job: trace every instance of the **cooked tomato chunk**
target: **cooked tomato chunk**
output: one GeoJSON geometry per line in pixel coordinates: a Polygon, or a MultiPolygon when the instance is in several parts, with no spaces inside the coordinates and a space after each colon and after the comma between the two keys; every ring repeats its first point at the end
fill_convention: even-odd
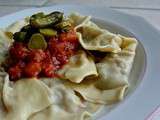
{"type": "Polygon", "coordinates": [[[37,77],[37,76],[41,71],[41,64],[37,62],[31,62],[27,64],[24,69],[24,75],[27,77],[37,77]]]}
{"type": "Polygon", "coordinates": [[[43,66],[42,72],[45,77],[53,77],[54,76],[54,72],[55,68],[53,65],[54,64],[44,63],[43,62],[42,68],[43,66]]]}
{"type": "Polygon", "coordinates": [[[28,52],[28,50],[25,46],[24,44],[20,43],[14,43],[12,47],[11,45],[10,51],[9,51],[11,56],[16,59],[23,59],[27,56],[28,52]]]}
{"type": "Polygon", "coordinates": [[[9,75],[11,79],[12,80],[19,79],[21,77],[22,73],[22,71],[19,66],[13,66],[15,67],[10,67],[8,71],[9,75]]]}
{"type": "Polygon", "coordinates": [[[40,62],[45,59],[46,55],[45,57],[45,52],[44,51],[40,49],[41,50],[31,50],[29,53],[27,59],[28,57],[28,61],[31,61],[40,62]]]}
{"type": "Polygon", "coordinates": [[[71,31],[61,33],[59,36],[59,40],[62,41],[76,42],[79,41],[77,39],[76,32],[73,30],[69,30],[71,31]]]}

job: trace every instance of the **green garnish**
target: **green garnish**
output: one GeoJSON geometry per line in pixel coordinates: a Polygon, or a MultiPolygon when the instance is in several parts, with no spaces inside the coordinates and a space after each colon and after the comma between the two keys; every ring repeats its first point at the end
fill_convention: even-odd
{"type": "Polygon", "coordinates": [[[37,19],[35,18],[41,18],[45,16],[43,12],[38,12],[40,13],[37,13],[31,16],[30,19],[35,19],[33,18],[37,19]]]}
{"type": "Polygon", "coordinates": [[[42,34],[38,33],[34,34],[33,34],[30,39],[28,44],[28,48],[31,49],[46,49],[47,47],[47,42],[45,40],[44,36],[42,34]]]}
{"type": "Polygon", "coordinates": [[[30,31],[31,30],[31,26],[29,25],[24,26],[21,30],[21,31],[26,32],[30,31]]]}
{"type": "MultiPolygon", "coordinates": [[[[47,15],[43,16],[36,17],[32,17],[30,18],[30,22],[31,26],[35,27],[36,28],[42,28],[51,26],[58,23],[62,21],[63,17],[63,13],[56,11],[54,12],[53,12],[47,15]]],[[[37,15],[32,15],[35,16],[37,15]]]]}
{"type": "Polygon", "coordinates": [[[70,28],[71,26],[71,22],[68,20],[64,20],[66,21],[63,21],[55,25],[55,28],[61,30],[61,31],[67,29],[65,28],[70,28]]]}
{"type": "Polygon", "coordinates": [[[49,28],[43,28],[45,29],[41,29],[39,30],[41,34],[42,34],[47,37],[48,37],[56,36],[57,35],[57,31],[54,30],[49,28]]]}
{"type": "Polygon", "coordinates": [[[13,38],[15,41],[20,42],[24,42],[25,40],[26,34],[28,33],[24,32],[16,32],[15,34],[14,32],[13,38]]]}

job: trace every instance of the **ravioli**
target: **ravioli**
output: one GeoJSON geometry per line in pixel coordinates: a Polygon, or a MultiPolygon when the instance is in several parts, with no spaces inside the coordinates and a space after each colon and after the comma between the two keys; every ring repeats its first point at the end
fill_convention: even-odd
{"type": "Polygon", "coordinates": [[[70,58],[69,63],[64,66],[58,73],[64,77],[64,79],[67,79],[71,81],[71,82],[80,83],[84,78],[88,76],[93,75],[97,76],[98,75],[95,64],[91,57],[86,55],[87,54],[83,51],[79,51],[78,53],[70,58]]]}
{"type": "Polygon", "coordinates": [[[76,29],[84,25],[89,23],[90,22],[91,16],[82,16],[78,13],[71,13],[68,18],[72,21],[72,24],[76,27],[73,29],[77,30],[76,29]]]}
{"type": "Polygon", "coordinates": [[[78,96],[76,96],[74,91],[70,88],[65,86],[64,83],[65,81],[57,79],[53,79],[52,81],[49,79],[42,79],[43,82],[49,87],[52,92],[53,100],[53,104],[47,108],[33,115],[28,119],[31,120],[54,120],[52,119],[59,120],[71,120],[69,119],[78,120],[87,120],[91,119],[91,114],[90,112],[94,110],[95,112],[97,108],[98,110],[98,106],[96,105],[87,105],[83,102],[82,102],[78,96]],[[92,108],[91,110],[89,109],[92,108]]]}
{"type": "Polygon", "coordinates": [[[137,46],[137,41],[133,38],[129,38],[123,37],[122,46],[121,45],[122,51],[116,54],[112,54],[106,55],[107,56],[98,63],[96,65],[100,78],[99,79],[100,82],[96,85],[99,87],[104,89],[105,88],[114,88],[118,86],[128,85],[128,79],[132,66],[135,54],[136,44],[137,46]]]}
{"type": "Polygon", "coordinates": [[[75,13],[70,15],[72,17],[70,17],[74,22],[76,32],[77,30],[77,35],[79,39],[79,41],[83,48],[87,50],[97,50],[103,52],[112,52],[116,53],[120,51],[121,50],[120,45],[122,41],[120,37],[119,36],[108,31],[104,29],[99,28],[96,24],[91,21],[90,20],[89,18],[85,16],[81,16],[81,15],[75,13]]]}
{"type": "MultiPolygon", "coordinates": [[[[91,20],[91,16],[83,16],[77,13],[72,13],[68,17],[72,22],[78,38],[79,44],[78,52],[72,56],[70,58],[67,64],[64,65],[60,70],[56,71],[60,78],[31,78],[21,79],[15,82],[10,81],[8,75],[4,71],[0,72],[0,118],[3,120],[72,120],[92,120],[94,115],[103,105],[107,105],[111,104],[116,103],[124,99],[127,93],[127,89],[129,88],[129,76],[132,66],[136,52],[136,48],[138,43],[136,39],[134,38],[123,36],[119,34],[115,34],[105,29],[101,28],[93,22],[91,20]],[[103,57],[99,58],[93,53],[97,51],[97,54],[103,54],[103,57]]],[[[4,30],[0,30],[0,62],[2,62],[5,57],[6,50],[8,50],[12,40],[7,37],[4,30]]],[[[5,30],[13,33],[18,32],[21,28],[29,23],[28,19],[24,19],[14,23],[5,29],[5,30]]]]}
{"type": "Polygon", "coordinates": [[[86,81],[90,81],[87,83],[75,84],[71,83],[67,84],[71,87],[76,91],[80,93],[86,100],[91,102],[105,104],[110,104],[121,100],[124,98],[126,90],[128,87],[129,86],[128,81],[129,74],[131,70],[135,54],[135,50],[137,43],[135,39],[131,38],[127,38],[126,40],[125,36],[123,39],[124,45],[122,48],[122,51],[117,54],[113,53],[109,54],[108,56],[108,53],[104,59],[103,59],[98,63],[96,65],[98,72],[99,77],[95,78],[87,78],[90,80],[84,80],[86,81]],[[90,94],[93,92],[95,94],[90,94]]]}
{"type": "Polygon", "coordinates": [[[46,85],[42,83],[42,82],[35,79],[24,79],[20,80],[15,83],[14,84],[9,82],[9,78],[7,79],[5,79],[5,81],[3,89],[3,98],[4,104],[8,112],[6,115],[6,116],[5,120],[27,120],[29,116],[33,114],[46,108],[52,104],[51,94],[49,90],[46,85]]]}
{"type": "Polygon", "coordinates": [[[4,120],[4,119],[6,115],[7,110],[6,109],[3,102],[3,92],[2,94],[4,83],[4,79],[7,79],[8,77],[6,73],[0,72],[0,77],[1,75],[0,80],[0,118],[3,120],[4,120]]]}
{"type": "Polygon", "coordinates": [[[11,39],[7,36],[5,31],[1,29],[0,30],[0,62],[3,62],[5,58],[10,45],[11,45],[12,41],[12,39],[11,39]]]}
{"type": "Polygon", "coordinates": [[[52,105],[52,106],[46,109],[45,110],[38,113],[37,113],[28,120],[72,120],[70,119],[77,120],[91,120],[91,114],[87,112],[77,113],[67,113],[66,111],[59,109],[61,110],[57,110],[56,106],[52,105]]]}
{"type": "Polygon", "coordinates": [[[84,99],[90,102],[105,104],[110,104],[121,100],[124,98],[126,91],[129,86],[128,79],[132,66],[135,55],[136,45],[137,47],[137,41],[135,38],[127,37],[122,36],[122,35],[110,33],[109,31],[102,29],[97,26],[92,25],[88,24],[83,24],[77,29],[78,33],[79,41],[83,48],[87,50],[98,51],[105,53],[106,51],[106,56],[96,64],[96,66],[98,73],[98,77],[86,78],[88,79],[83,81],[90,81],[88,82],[83,82],[80,84],[69,83],[67,84],[82,95],[84,99]],[[94,90],[94,94],[90,94],[93,92],[94,90]]]}
{"type": "Polygon", "coordinates": [[[79,32],[82,34],[78,34],[80,44],[81,44],[84,49],[89,50],[95,50],[103,52],[111,52],[116,53],[121,51],[120,45],[122,40],[116,35],[105,30],[104,30],[90,26],[85,25],[83,26],[82,27],[78,29],[78,33],[79,32]]]}

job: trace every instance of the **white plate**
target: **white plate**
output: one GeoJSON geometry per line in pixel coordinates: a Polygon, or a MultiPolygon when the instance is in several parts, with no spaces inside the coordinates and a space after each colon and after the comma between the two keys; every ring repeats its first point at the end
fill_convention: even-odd
{"type": "MultiPolygon", "coordinates": [[[[0,27],[3,28],[10,24],[27,16],[31,15],[36,12],[40,11],[49,12],[56,10],[65,11],[63,12],[68,13],[76,11],[80,13],[85,15],[89,15],[93,16],[93,20],[97,22],[99,25],[112,31],[131,36],[134,36],[140,41],[137,49],[137,53],[135,61],[132,72],[131,71],[130,81],[137,86],[133,93],[131,89],[125,100],[117,106],[117,107],[107,114],[101,116],[100,120],[142,120],[146,119],[149,114],[160,104],[160,97],[159,93],[160,89],[160,76],[159,78],[160,70],[160,33],[155,28],[148,23],[142,18],[137,16],[133,16],[126,14],[104,7],[100,7],[72,5],[57,5],[51,7],[37,8],[29,9],[12,14],[4,17],[0,18],[0,27]],[[147,60],[147,65],[146,63],[147,60]]],[[[108,111],[104,111],[104,113],[106,112],[108,111]]]]}

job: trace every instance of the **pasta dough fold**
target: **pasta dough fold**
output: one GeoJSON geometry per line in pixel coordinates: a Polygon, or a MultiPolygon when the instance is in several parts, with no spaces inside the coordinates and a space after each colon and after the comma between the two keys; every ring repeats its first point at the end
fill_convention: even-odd
{"type": "Polygon", "coordinates": [[[83,48],[87,50],[98,51],[105,53],[106,51],[106,54],[104,58],[97,63],[96,62],[96,66],[98,73],[98,77],[89,77],[84,80],[79,84],[71,83],[69,82],[65,85],[68,85],[83,96],[84,99],[90,102],[96,103],[107,104],[113,103],[121,100],[124,98],[126,91],[129,85],[128,80],[128,79],[132,66],[135,55],[136,45],[137,47],[137,41],[135,38],[127,37],[117,34],[112,33],[106,30],[100,28],[88,19],[84,20],[86,17],[76,14],[72,14],[73,17],[74,15],[74,19],[77,18],[77,19],[81,18],[82,19],[83,17],[83,21],[79,22],[78,23],[75,30],[77,31],[77,35],[79,39],[79,41],[83,48]]]}
{"type": "Polygon", "coordinates": [[[22,79],[13,84],[14,83],[9,82],[9,78],[7,79],[5,79],[3,89],[3,98],[4,104],[7,109],[8,113],[7,112],[5,120],[27,120],[28,117],[33,114],[44,109],[45,108],[49,106],[53,103],[51,98],[52,98],[51,94],[47,86],[40,81],[39,81],[35,79],[22,79]]]}
{"type": "Polygon", "coordinates": [[[42,79],[43,82],[49,87],[52,92],[53,99],[53,104],[47,108],[33,115],[28,119],[31,120],[51,120],[55,119],[56,120],[72,120],[70,119],[77,120],[90,120],[91,118],[91,114],[90,112],[94,110],[95,112],[98,108],[98,106],[93,104],[88,107],[85,103],[81,101],[79,97],[75,95],[75,92],[70,88],[64,85],[64,83],[65,81],[57,79],[52,79],[54,80],[48,79],[42,79]]]}
{"type": "Polygon", "coordinates": [[[97,72],[95,64],[91,57],[87,56],[85,52],[83,51],[79,51],[78,53],[70,58],[69,63],[66,64],[59,72],[59,74],[63,76],[64,78],[76,83],[80,83],[84,78],[88,76],[93,75],[97,76],[98,75],[97,72]]]}

